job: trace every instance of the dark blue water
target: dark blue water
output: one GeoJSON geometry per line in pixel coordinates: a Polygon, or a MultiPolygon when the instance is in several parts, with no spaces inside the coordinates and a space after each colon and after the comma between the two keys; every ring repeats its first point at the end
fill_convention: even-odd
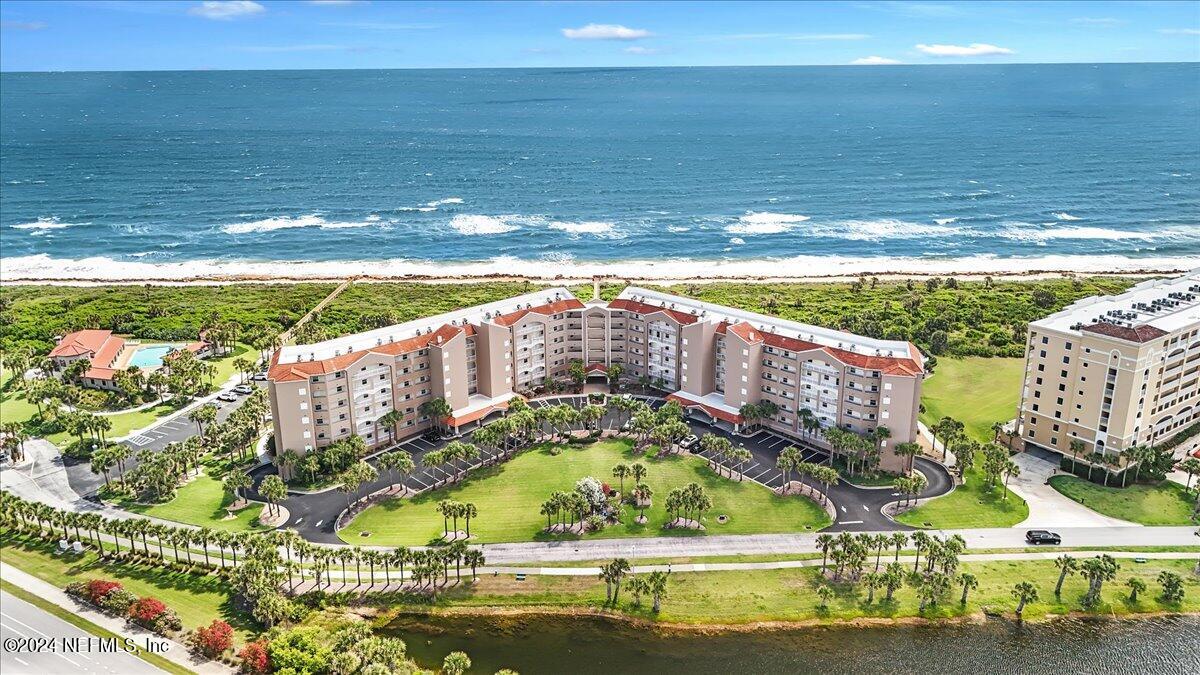
{"type": "Polygon", "coordinates": [[[49,258],[80,261],[74,269],[201,269],[221,260],[234,269],[279,269],[270,261],[371,261],[379,269],[503,270],[568,268],[598,261],[654,261],[664,273],[772,259],[775,272],[811,272],[892,257],[946,264],[1033,267],[1135,258],[1133,265],[1200,258],[1200,64],[506,70],[83,73],[0,75],[0,238],[6,270],[32,270],[49,258]]]}

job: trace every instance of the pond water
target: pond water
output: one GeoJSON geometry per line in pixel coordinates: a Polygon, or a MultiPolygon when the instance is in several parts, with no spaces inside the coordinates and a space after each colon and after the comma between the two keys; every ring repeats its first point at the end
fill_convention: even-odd
{"type": "Polygon", "coordinates": [[[444,618],[402,617],[392,622],[383,632],[407,640],[410,655],[425,667],[438,667],[448,651],[467,651],[473,663],[472,672],[490,673],[507,666],[525,675],[543,674],[684,673],[691,675],[745,673],[867,672],[872,673],[1042,673],[1046,672],[1167,674],[1200,672],[1200,617],[1158,617],[1142,620],[1062,619],[1047,623],[1018,625],[1010,620],[992,619],[980,624],[962,625],[804,628],[743,633],[665,633],[593,617],[569,618],[545,616],[444,618]]]}

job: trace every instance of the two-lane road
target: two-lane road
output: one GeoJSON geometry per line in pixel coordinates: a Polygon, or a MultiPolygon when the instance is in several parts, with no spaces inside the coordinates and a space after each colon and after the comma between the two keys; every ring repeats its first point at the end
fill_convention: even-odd
{"type": "Polygon", "coordinates": [[[85,647],[90,637],[94,645],[99,638],[33,605],[4,592],[0,592],[0,638],[4,647],[0,650],[0,670],[6,675],[43,675],[60,673],[110,675],[156,675],[164,672],[133,655],[122,651],[108,652],[77,650],[72,649],[75,637],[85,647]],[[29,650],[30,640],[37,645],[34,650],[29,650]],[[57,646],[52,651],[46,642],[52,642],[57,646]]]}

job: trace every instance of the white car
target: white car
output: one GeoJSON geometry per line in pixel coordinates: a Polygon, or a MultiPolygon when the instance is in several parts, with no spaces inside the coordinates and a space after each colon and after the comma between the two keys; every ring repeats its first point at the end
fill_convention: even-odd
{"type": "Polygon", "coordinates": [[[221,401],[230,402],[234,402],[238,400],[238,396],[231,391],[229,392],[223,392],[217,396],[217,400],[221,401]]]}

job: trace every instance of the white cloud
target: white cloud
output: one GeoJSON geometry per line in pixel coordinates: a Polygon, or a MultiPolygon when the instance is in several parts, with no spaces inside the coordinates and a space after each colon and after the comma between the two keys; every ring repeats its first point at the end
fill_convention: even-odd
{"type": "Polygon", "coordinates": [[[0,24],[0,29],[9,30],[32,31],[39,31],[44,29],[48,26],[45,23],[36,21],[2,21],[0,24]]]}
{"type": "Polygon", "coordinates": [[[657,49],[640,46],[631,46],[622,50],[626,53],[638,55],[649,55],[658,53],[657,49]]]}
{"type": "Polygon", "coordinates": [[[199,5],[191,7],[188,11],[190,14],[213,20],[226,20],[264,13],[266,10],[264,6],[252,0],[206,0],[199,5]]]}
{"type": "Polygon", "coordinates": [[[1159,29],[1158,32],[1162,34],[1175,35],[1189,35],[1191,36],[1200,35],[1200,29],[1188,28],[1168,28],[1164,29],[1159,29]]]}
{"type": "Polygon", "coordinates": [[[790,36],[786,38],[793,40],[830,41],[850,41],[867,39],[871,37],[869,34],[853,33],[831,33],[829,34],[805,34],[790,36]]]}
{"type": "Polygon", "coordinates": [[[649,37],[653,34],[646,30],[629,28],[625,26],[616,24],[596,24],[592,23],[580,28],[562,28],[562,34],[569,39],[590,40],[635,40],[649,37]]]}
{"type": "Polygon", "coordinates": [[[902,62],[894,59],[872,55],[873,56],[864,57],[856,59],[850,62],[850,65],[894,65],[901,64],[902,62]]]}
{"type": "Polygon", "coordinates": [[[1092,18],[1090,17],[1071,18],[1071,23],[1086,25],[1107,26],[1118,25],[1125,22],[1117,18],[1106,17],[1092,18]]]}
{"type": "Polygon", "coordinates": [[[958,57],[981,56],[1012,54],[1014,50],[985,43],[973,43],[969,45],[920,44],[916,45],[916,49],[926,54],[939,57],[958,57]]]}

